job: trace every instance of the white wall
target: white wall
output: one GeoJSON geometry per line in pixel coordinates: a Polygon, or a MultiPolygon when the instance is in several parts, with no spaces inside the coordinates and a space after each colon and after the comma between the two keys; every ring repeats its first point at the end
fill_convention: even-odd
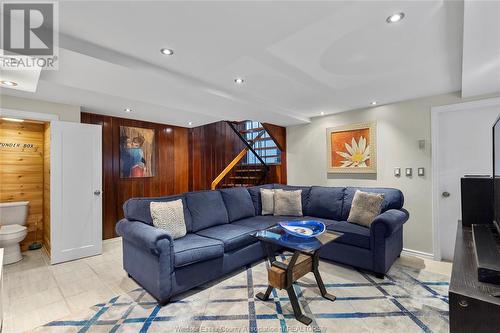
{"type": "Polygon", "coordinates": [[[26,111],[59,115],[59,120],[74,122],[80,122],[80,106],[76,106],[56,103],[33,99],[11,96],[2,94],[0,97],[0,108],[26,111]]]}
{"type": "Polygon", "coordinates": [[[437,224],[433,230],[438,231],[440,251],[435,250],[437,256],[447,260],[452,260],[454,255],[455,237],[449,237],[457,233],[457,222],[461,217],[461,191],[459,179],[465,175],[492,175],[492,126],[500,113],[500,98],[470,103],[462,103],[433,110],[434,116],[433,126],[437,136],[433,136],[433,155],[436,159],[438,170],[434,169],[438,176],[436,180],[437,187],[434,193],[436,200],[434,207],[436,213],[434,217],[437,224]],[[449,197],[441,197],[444,191],[450,193],[449,197]]]}
{"type": "Polygon", "coordinates": [[[458,93],[453,93],[401,102],[345,112],[328,116],[313,118],[311,124],[287,127],[287,161],[288,183],[292,185],[360,186],[374,186],[393,187],[402,190],[405,196],[405,207],[410,213],[410,219],[404,227],[404,248],[427,253],[433,253],[432,234],[432,224],[431,139],[431,120],[430,111],[431,107],[462,102],[458,93]],[[371,121],[377,121],[377,153],[378,173],[374,175],[345,175],[327,174],[326,128],[371,121]],[[405,167],[413,167],[413,178],[404,176],[405,167]],[[398,178],[393,176],[394,167],[401,167],[403,175],[398,178]],[[419,167],[425,167],[425,177],[418,177],[415,170],[419,167]],[[425,140],[426,144],[423,150],[419,148],[418,140],[425,140]]]}

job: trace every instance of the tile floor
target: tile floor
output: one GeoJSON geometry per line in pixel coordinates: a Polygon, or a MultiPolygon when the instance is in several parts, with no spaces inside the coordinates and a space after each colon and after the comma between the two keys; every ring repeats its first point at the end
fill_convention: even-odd
{"type": "MultiPolygon", "coordinates": [[[[45,323],[71,315],[87,311],[92,305],[106,301],[115,296],[124,294],[138,287],[136,283],[130,279],[122,268],[121,238],[103,241],[103,255],[51,266],[45,253],[39,250],[24,253],[25,257],[21,262],[4,267],[4,333],[21,332],[32,329],[45,323]]],[[[451,275],[451,264],[402,255],[398,260],[399,264],[445,275],[451,275]]]]}
{"type": "Polygon", "coordinates": [[[4,289],[3,302],[4,316],[3,333],[23,332],[65,316],[88,310],[93,305],[105,301],[114,296],[122,294],[138,287],[136,283],[128,277],[122,266],[121,238],[103,241],[103,254],[70,262],[50,266],[48,257],[42,250],[30,251],[23,253],[24,259],[17,263],[4,266],[4,289]]]}

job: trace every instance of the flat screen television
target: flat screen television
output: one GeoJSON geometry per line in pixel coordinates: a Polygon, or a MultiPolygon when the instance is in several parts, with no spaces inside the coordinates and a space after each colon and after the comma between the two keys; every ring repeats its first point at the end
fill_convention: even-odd
{"type": "MultiPolygon", "coordinates": [[[[498,242],[490,225],[484,224],[472,224],[472,233],[476,257],[478,280],[482,282],[489,283],[500,284],[500,254],[498,242]]],[[[500,235],[500,118],[497,118],[492,130],[493,144],[493,210],[494,214],[493,221],[494,228],[500,235]]]]}
{"type": "Polygon", "coordinates": [[[493,200],[494,218],[493,223],[495,226],[496,230],[500,235],[500,116],[493,126],[493,189],[493,200]]]}

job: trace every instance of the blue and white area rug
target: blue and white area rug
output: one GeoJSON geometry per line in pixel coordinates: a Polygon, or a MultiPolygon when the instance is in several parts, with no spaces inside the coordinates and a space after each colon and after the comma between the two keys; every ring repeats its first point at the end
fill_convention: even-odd
{"type": "Polygon", "coordinates": [[[88,312],[76,317],[71,317],[49,323],[36,329],[35,332],[174,332],[185,333],[208,332],[398,332],[449,332],[448,309],[448,293],[449,277],[395,264],[383,281],[369,274],[346,267],[323,261],[319,265],[328,292],[337,296],[335,303],[322,298],[311,273],[300,279],[295,287],[303,310],[314,321],[308,327],[295,320],[286,291],[273,291],[270,301],[264,302],[254,297],[260,291],[265,291],[267,278],[266,262],[262,262],[223,279],[181,295],[164,307],[160,307],[149,294],[142,289],[136,289],[124,295],[114,297],[104,304],[97,304],[88,312]]]}

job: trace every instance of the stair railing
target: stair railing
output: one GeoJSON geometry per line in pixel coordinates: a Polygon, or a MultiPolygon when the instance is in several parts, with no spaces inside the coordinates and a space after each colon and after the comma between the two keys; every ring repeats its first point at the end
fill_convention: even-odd
{"type": "Polygon", "coordinates": [[[240,139],[247,147],[257,158],[261,164],[265,167],[267,173],[268,170],[269,172],[269,167],[257,152],[254,150],[253,145],[257,140],[259,138],[266,133],[265,129],[261,130],[257,136],[253,139],[248,141],[246,139],[234,125],[232,122],[227,122],[233,131],[237,134],[240,139]]]}
{"type": "Polygon", "coordinates": [[[231,172],[236,165],[245,157],[249,150],[253,152],[257,157],[261,163],[263,163],[266,169],[266,175],[269,168],[256,152],[253,148],[253,144],[261,137],[267,132],[264,130],[260,131],[256,137],[248,142],[234,126],[232,123],[228,122],[229,125],[242,141],[244,142],[246,146],[224,169],[214,180],[211,184],[211,189],[214,190],[224,178],[227,174],[231,172]]]}

